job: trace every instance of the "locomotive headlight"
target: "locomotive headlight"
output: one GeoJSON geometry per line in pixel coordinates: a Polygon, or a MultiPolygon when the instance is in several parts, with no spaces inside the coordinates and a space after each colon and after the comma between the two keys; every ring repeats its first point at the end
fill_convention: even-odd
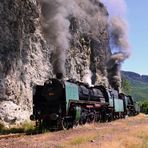
{"type": "Polygon", "coordinates": [[[53,120],[57,120],[58,116],[59,117],[56,113],[52,113],[51,115],[50,113],[50,119],[53,120]]]}
{"type": "Polygon", "coordinates": [[[30,118],[30,120],[34,121],[35,119],[35,115],[31,115],[30,118]]]}
{"type": "Polygon", "coordinates": [[[54,93],[50,92],[48,92],[48,96],[54,96],[54,93]]]}

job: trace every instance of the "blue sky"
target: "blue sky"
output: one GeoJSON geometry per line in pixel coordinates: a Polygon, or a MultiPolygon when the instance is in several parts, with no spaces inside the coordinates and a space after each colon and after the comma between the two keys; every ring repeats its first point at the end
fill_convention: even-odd
{"type": "Polygon", "coordinates": [[[127,15],[126,15],[129,26],[129,39],[131,46],[131,57],[122,64],[122,70],[129,71],[138,72],[136,73],[148,75],[148,0],[125,0],[127,5],[127,15]]]}

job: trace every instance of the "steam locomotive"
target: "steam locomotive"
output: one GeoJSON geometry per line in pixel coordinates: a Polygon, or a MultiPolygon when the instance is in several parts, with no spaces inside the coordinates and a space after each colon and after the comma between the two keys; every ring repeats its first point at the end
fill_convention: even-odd
{"type": "Polygon", "coordinates": [[[124,118],[127,115],[131,116],[135,115],[139,112],[131,96],[126,95],[115,90],[107,89],[103,86],[100,85],[96,86],[91,86],[91,87],[86,84],[72,80],[65,81],[61,79],[61,76],[57,76],[57,78],[52,78],[45,82],[43,86],[39,85],[35,86],[34,90],[33,99],[33,113],[30,117],[31,120],[35,120],[37,126],[46,128],[67,129],[71,128],[78,124],[82,125],[86,123],[97,122],[104,122],[109,121],[120,118],[124,118]]]}

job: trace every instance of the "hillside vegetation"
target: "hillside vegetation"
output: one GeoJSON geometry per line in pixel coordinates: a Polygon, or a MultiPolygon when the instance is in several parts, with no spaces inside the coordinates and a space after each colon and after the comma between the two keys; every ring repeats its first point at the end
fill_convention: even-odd
{"type": "Polygon", "coordinates": [[[147,100],[148,102],[148,76],[144,75],[140,75],[136,73],[132,72],[130,72],[122,71],[122,78],[128,80],[131,88],[130,90],[130,94],[134,97],[136,101],[143,101],[147,100]]]}

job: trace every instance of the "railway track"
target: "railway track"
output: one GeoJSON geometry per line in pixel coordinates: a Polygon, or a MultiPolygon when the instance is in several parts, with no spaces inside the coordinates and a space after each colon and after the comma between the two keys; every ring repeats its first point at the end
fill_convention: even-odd
{"type": "Polygon", "coordinates": [[[15,138],[21,137],[27,135],[26,133],[19,133],[15,134],[11,134],[5,135],[0,135],[0,141],[2,139],[15,138]]]}

